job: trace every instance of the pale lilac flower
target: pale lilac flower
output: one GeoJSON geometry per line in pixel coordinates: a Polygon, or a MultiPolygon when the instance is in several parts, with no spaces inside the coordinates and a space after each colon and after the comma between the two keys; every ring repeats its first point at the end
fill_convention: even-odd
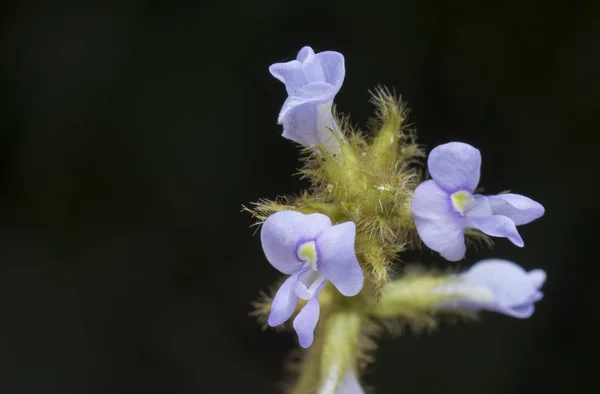
{"type": "Polygon", "coordinates": [[[540,290],[546,279],[546,272],[540,269],[535,269],[528,272],[513,262],[497,259],[487,259],[479,262],[463,273],[457,276],[457,280],[440,286],[436,291],[440,293],[458,295],[458,299],[442,303],[437,307],[446,308],[458,308],[472,311],[485,310],[496,312],[517,318],[529,318],[535,310],[534,303],[542,299],[543,294],[540,290]]]}
{"type": "Polygon", "coordinates": [[[365,394],[364,390],[361,386],[359,381],[352,369],[348,368],[345,373],[341,381],[338,382],[340,370],[339,369],[339,364],[334,364],[330,369],[329,373],[320,389],[319,388],[318,394],[365,394]],[[335,388],[337,384],[337,389],[335,388]]]}
{"type": "Polygon", "coordinates": [[[308,301],[294,320],[293,326],[297,333],[301,347],[309,347],[313,340],[313,332],[316,326],[320,311],[318,297],[328,279],[343,296],[354,296],[362,289],[364,277],[354,251],[355,225],[352,221],[333,226],[329,218],[321,214],[304,214],[292,211],[280,211],[267,218],[262,227],[261,234],[262,247],[269,262],[282,273],[291,275],[281,286],[275,295],[268,320],[270,326],[277,326],[288,320],[294,312],[300,299],[308,301]]]}
{"type": "Polygon", "coordinates": [[[340,383],[336,392],[336,394],[364,394],[365,392],[361,386],[355,374],[349,369],[340,383]]]}
{"type": "Polygon", "coordinates": [[[337,154],[340,150],[340,145],[334,133],[342,137],[332,115],[332,104],[335,96],[341,88],[345,75],[344,56],[337,52],[327,51],[315,54],[311,47],[305,46],[298,52],[297,59],[284,63],[277,63],[270,66],[269,71],[276,78],[285,84],[288,96],[279,114],[278,123],[284,125],[283,136],[305,146],[311,146],[317,144],[323,145],[330,154],[337,154]]]}
{"type": "Polygon", "coordinates": [[[491,196],[473,194],[480,178],[481,156],[479,150],[467,144],[458,142],[451,142],[434,148],[428,158],[428,168],[432,179],[421,183],[414,192],[411,203],[411,209],[419,235],[428,247],[438,252],[447,260],[456,261],[463,258],[466,250],[464,235],[464,230],[470,228],[477,229],[490,236],[505,237],[520,248],[525,245],[515,226],[528,223],[544,215],[544,209],[542,205],[522,195],[508,193],[491,196]]]}

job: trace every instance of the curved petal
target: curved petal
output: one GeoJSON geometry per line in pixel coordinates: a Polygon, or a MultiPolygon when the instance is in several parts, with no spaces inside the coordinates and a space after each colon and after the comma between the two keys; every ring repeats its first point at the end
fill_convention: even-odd
{"type": "Polygon", "coordinates": [[[302,66],[303,72],[305,77],[309,83],[316,82],[325,82],[325,78],[321,63],[319,59],[311,49],[307,54],[307,55],[302,62],[302,66]]]}
{"type": "Polygon", "coordinates": [[[317,117],[317,137],[318,141],[326,150],[329,154],[334,155],[341,153],[341,148],[340,141],[343,137],[338,128],[332,113],[332,106],[333,102],[329,101],[318,105],[316,109],[317,117]]]}
{"type": "Polygon", "coordinates": [[[283,63],[275,63],[269,67],[269,72],[277,79],[284,83],[288,94],[289,95],[298,90],[303,86],[307,84],[308,82],[304,75],[302,68],[302,64],[296,60],[283,63]]]}
{"type": "Polygon", "coordinates": [[[294,291],[296,295],[300,298],[304,300],[308,300],[312,298],[321,287],[327,280],[322,274],[317,271],[315,271],[310,267],[305,268],[307,269],[302,270],[294,287],[294,291]]]}
{"type": "Polygon", "coordinates": [[[324,74],[324,81],[332,85],[336,88],[336,93],[339,91],[343,83],[345,76],[345,65],[344,56],[340,53],[332,51],[325,51],[317,54],[316,55],[320,61],[324,74]]]}
{"type": "Polygon", "coordinates": [[[518,318],[527,318],[533,313],[534,309],[533,303],[541,299],[542,294],[539,290],[539,276],[541,270],[534,270],[535,274],[532,276],[515,263],[506,260],[494,259],[489,259],[478,262],[470,269],[461,275],[470,285],[488,288],[494,295],[494,299],[491,305],[483,305],[484,308],[518,318]]]}
{"type": "Polygon", "coordinates": [[[545,283],[546,279],[547,276],[545,271],[540,269],[535,269],[528,272],[528,275],[530,279],[536,288],[541,288],[544,283],[545,283]]]}
{"type": "Polygon", "coordinates": [[[480,230],[486,234],[491,236],[508,238],[513,244],[519,247],[524,247],[524,242],[517,230],[514,222],[505,216],[497,215],[492,216],[485,216],[467,217],[466,224],[467,227],[472,227],[480,230]]]}
{"type": "Polygon", "coordinates": [[[299,342],[301,347],[306,348],[312,344],[314,337],[314,330],[317,324],[320,312],[320,307],[318,298],[324,285],[324,283],[317,291],[313,297],[309,300],[296,317],[293,322],[293,326],[298,336],[299,342]]]}
{"type": "Polygon", "coordinates": [[[450,193],[461,190],[465,190],[471,193],[475,190],[480,178],[481,156],[479,150],[467,144],[459,142],[451,142],[436,147],[430,153],[428,159],[428,170],[433,180],[442,188],[450,193]]]}
{"type": "Polygon", "coordinates": [[[445,258],[450,261],[457,261],[463,258],[466,250],[464,238],[464,218],[460,217],[453,209],[448,193],[439,187],[433,180],[429,180],[422,183],[417,187],[412,197],[411,204],[411,210],[419,235],[425,244],[430,248],[438,252],[445,258]]]}
{"type": "Polygon", "coordinates": [[[524,319],[528,318],[532,316],[535,310],[535,306],[531,303],[527,303],[522,305],[514,306],[510,308],[496,310],[499,312],[509,316],[517,318],[524,319]]]}
{"type": "Polygon", "coordinates": [[[482,195],[473,195],[475,203],[466,210],[465,215],[469,217],[474,216],[488,216],[492,215],[492,209],[489,201],[487,197],[482,195]]]}
{"type": "Polygon", "coordinates": [[[298,89],[290,93],[290,96],[286,100],[283,105],[278,118],[278,122],[280,123],[294,110],[299,107],[309,103],[315,103],[315,104],[328,102],[332,101],[336,93],[334,86],[331,85],[324,82],[316,82],[301,87],[298,89]]]}
{"type": "MultiPolygon", "coordinates": [[[[279,118],[277,121],[283,125],[283,137],[291,140],[305,146],[311,146],[319,143],[319,134],[317,130],[317,111],[317,104],[311,102],[299,105],[293,108],[293,110],[287,112],[284,116],[279,118]]],[[[333,118],[331,115],[331,120],[333,123],[333,118]]]]}
{"type": "Polygon", "coordinates": [[[310,146],[318,144],[323,145],[328,152],[334,155],[340,153],[341,147],[336,134],[341,137],[339,130],[334,120],[331,110],[332,102],[320,104],[310,102],[296,107],[281,120],[284,127],[283,136],[289,139],[305,146],[310,146]]]}
{"type": "Polygon", "coordinates": [[[354,222],[346,222],[329,228],[320,235],[316,242],[318,254],[317,269],[345,296],[353,296],[359,293],[363,286],[364,280],[363,273],[355,254],[354,242],[355,240],[355,226],[354,222]]]}
{"type": "Polygon", "coordinates": [[[529,223],[530,222],[543,216],[545,210],[543,206],[537,202],[525,196],[515,194],[507,193],[493,196],[488,196],[494,215],[502,215],[507,217],[513,221],[517,226],[529,223]]]}
{"type": "Polygon", "coordinates": [[[327,228],[331,227],[331,221],[327,216],[320,214],[313,214],[307,215],[293,211],[280,211],[268,217],[263,224],[261,231],[261,239],[263,250],[267,258],[271,265],[281,272],[286,274],[290,274],[301,268],[304,263],[297,257],[295,249],[298,241],[302,239],[315,239],[327,228]]]}
{"type": "Polygon", "coordinates": [[[540,301],[543,297],[543,293],[540,291],[535,291],[530,297],[528,301],[532,303],[540,301]]]}
{"type": "Polygon", "coordinates": [[[271,309],[268,319],[268,325],[274,327],[282,324],[289,319],[296,309],[299,299],[294,292],[294,288],[297,282],[300,272],[297,272],[286,280],[281,286],[277,292],[272,302],[271,309]]]}
{"type": "Polygon", "coordinates": [[[310,46],[303,46],[305,47],[301,48],[297,55],[296,59],[301,63],[305,61],[310,55],[314,56],[315,54],[313,50],[310,46]]]}

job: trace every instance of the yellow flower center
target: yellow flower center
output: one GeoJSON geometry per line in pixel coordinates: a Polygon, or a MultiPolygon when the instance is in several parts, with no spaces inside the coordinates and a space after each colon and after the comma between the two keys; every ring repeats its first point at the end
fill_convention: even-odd
{"type": "Polygon", "coordinates": [[[297,254],[300,259],[304,261],[309,262],[312,268],[316,270],[317,254],[316,245],[314,241],[309,241],[311,242],[306,242],[300,245],[298,249],[297,254]]]}
{"type": "Polygon", "coordinates": [[[470,192],[464,191],[457,191],[451,195],[451,198],[453,206],[457,211],[463,214],[468,207],[475,201],[470,192]]]}

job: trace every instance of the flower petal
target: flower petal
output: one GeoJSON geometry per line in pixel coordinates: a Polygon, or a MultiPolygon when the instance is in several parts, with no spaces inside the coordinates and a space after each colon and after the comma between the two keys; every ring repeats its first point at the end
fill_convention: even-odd
{"type": "Polygon", "coordinates": [[[472,216],[492,216],[492,209],[488,197],[481,195],[473,195],[475,203],[466,210],[465,215],[469,217],[472,216]]]}
{"type": "Polygon", "coordinates": [[[535,291],[527,301],[532,303],[540,301],[543,297],[543,293],[540,291],[535,291]]]}
{"type": "Polygon", "coordinates": [[[314,56],[315,54],[313,50],[310,46],[303,46],[305,47],[301,48],[297,55],[297,60],[302,63],[303,62],[310,56],[314,56]]]}
{"type": "Polygon", "coordinates": [[[365,392],[361,386],[354,372],[349,369],[345,374],[336,391],[336,394],[364,394],[365,392]]]}
{"type": "Polygon", "coordinates": [[[482,286],[491,290],[494,295],[493,306],[485,308],[519,318],[527,318],[533,313],[534,309],[533,302],[538,301],[542,295],[539,289],[542,270],[534,270],[534,276],[528,273],[515,263],[506,260],[494,259],[489,259],[478,262],[473,267],[460,276],[466,279],[469,284],[478,286],[482,286]]]}
{"type": "Polygon", "coordinates": [[[277,79],[284,83],[288,94],[289,95],[298,90],[303,86],[307,84],[308,82],[303,72],[301,63],[296,60],[283,63],[276,63],[270,66],[269,69],[270,73],[277,79]]]}
{"type": "Polygon", "coordinates": [[[318,252],[317,269],[345,296],[353,296],[359,293],[363,286],[364,278],[363,273],[355,254],[354,242],[355,240],[355,226],[354,222],[346,222],[329,228],[320,235],[316,243],[318,252]]]}
{"type": "Polygon", "coordinates": [[[459,280],[446,283],[438,287],[435,291],[442,294],[456,294],[462,298],[440,303],[437,308],[457,308],[476,311],[483,309],[500,313],[518,318],[526,318],[532,315],[535,308],[533,304],[541,299],[543,295],[539,289],[546,274],[541,270],[533,270],[529,274],[516,264],[509,261],[497,259],[489,259],[478,262],[459,276],[459,280]]]}
{"type": "Polygon", "coordinates": [[[311,49],[307,54],[307,55],[302,62],[302,66],[303,72],[305,77],[309,83],[316,82],[325,82],[325,78],[321,63],[319,59],[311,49]]]}
{"type": "Polygon", "coordinates": [[[308,300],[312,298],[316,293],[321,286],[325,283],[327,279],[319,272],[314,270],[310,267],[306,267],[308,268],[302,270],[295,285],[294,290],[295,294],[300,298],[304,300],[308,300]]]}
{"type": "Polygon", "coordinates": [[[442,188],[448,192],[452,193],[456,191],[463,190],[473,193],[479,181],[480,176],[481,158],[480,151],[468,144],[457,142],[451,142],[436,147],[430,153],[428,159],[428,170],[433,180],[442,188]]]}
{"type": "Polygon", "coordinates": [[[320,307],[318,299],[319,296],[324,284],[316,291],[314,296],[309,300],[296,317],[293,322],[293,326],[298,336],[299,342],[301,347],[306,348],[312,344],[314,337],[314,330],[317,324],[320,312],[320,307]]]}
{"type": "Polygon", "coordinates": [[[304,263],[297,257],[295,249],[298,241],[302,239],[310,240],[315,239],[327,228],[331,227],[331,221],[327,216],[320,214],[313,214],[307,215],[293,211],[280,211],[268,217],[263,224],[261,231],[261,239],[263,250],[267,258],[271,265],[281,272],[286,274],[290,274],[300,269],[304,263]]]}
{"type": "Polygon", "coordinates": [[[336,88],[336,93],[339,91],[343,83],[345,76],[345,69],[344,56],[340,53],[332,51],[325,51],[317,54],[316,55],[320,61],[324,74],[324,81],[332,85],[336,88]]]}
{"type": "Polygon", "coordinates": [[[517,226],[520,225],[526,224],[544,215],[545,210],[543,206],[537,202],[525,196],[515,194],[507,193],[493,196],[488,196],[494,215],[502,215],[511,219],[517,226]]]}
{"type": "Polygon", "coordinates": [[[284,127],[283,136],[289,139],[305,146],[310,146],[318,144],[323,145],[328,152],[333,155],[340,153],[341,147],[336,135],[341,136],[338,128],[331,113],[332,101],[321,104],[316,104],[311,102],[295,107],[293,111],[289,112],[281,121],[284,127]]]}
{"type": "Polygon", "coordinates": [[[535,310],[535,306],[531,303],[520,305],[504,310],[498,311],[509,316],[517,318],[524,319],[528,318],[532,316],[535,310]]]}
{"type": "Polygon", "coordinates": [[[536,288],[541,288],[544,283],[545,283],[546,279],[546,272],[540,269],[535,269],[528,272],[528,275],[530,279],[536,288]]]}
{"type": "Polygon", "coordinates": [[[467,217],[466,222],[466,227],[472,227],[480,230],[486,234],[497,237],[503,237],[507,238],[515,245],[519,247],[524,247],[524,242],[517,230],[513,221],[506,216],[496,215],[491,216],[481,216],[467,217]]]}
{"type": "Polygon", "coordinates": [[[424,243],[430,248],[438,252],[445,258],[450,261],[457,261],[463,258],[466,250],[464,238],[464,219],[454,212],[448,193],[439,187],[433,180],[429,180],[422,183],[417,187],[412,197],[411,204],[411,210],[419,234],[424,243]]]}
{"type": "Polygon", "coordinates": [[[316,55],[310,47],[306,46],[300,50],[296,60],[284,63],[277,63],[270,66],[269,70],[274,77],[285,83],[288,96],[281,109],[278,118],[278,123],[284,126],[283,136],[305,146],[322,145],[327,152],[332,155],[337,155],[342,152],[339,139],[343,138],[332,114],[333,99],[341,87],[345,75],[344,60],[343,56],[336,52],[328,51],[316,55]]]}
{"type": "Polygon", "coordinates": [[[317,104],[321,103],[331,102],[336,94],[334,86],[328,84],[324,82],[316,82],[304,86],[290,93],[290,95],[286,100],[283,105],[278,118],[278,123],[282,123],[285,118],[289,116],[289,114],[297,109],[297,108],[309,103],[317,104]]]}
{"type": "Polygon", "coordinates": [[[301,270],[288,278],[281,286],[277,292],[272,302],[271,309],[268,319],[268,325],[274,327],[282,324],[289,319],[294,312],[298,304],[299,299],[294,292],[295,283],[297,283],[298,277],[301,272],[301,270]]]}

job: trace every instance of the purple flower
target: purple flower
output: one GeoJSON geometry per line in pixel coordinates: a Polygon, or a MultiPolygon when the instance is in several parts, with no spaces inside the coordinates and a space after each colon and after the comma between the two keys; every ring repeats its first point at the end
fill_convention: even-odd
{"type": "Polygon", "coordinates": [[[299,52],[296,60],[284,63],[277,63],[270,66],[269,71],[276,78],[285,84],[288,96],[279,114],[278,123],[284,126],[283,136],[305,146],[321,144],[332,154],[339,153],[341,147],[333,131],[341,137],[331,111],[333,100],[340,89],[345,75],[344,57],[339,52],[327,51],[315,54],[311,47],[305,46],[299,52]]]}
{"type": "Polygon", "coordinates": [[[442,303],[439,307],[450,307],[476,311],[483,309],[500,313],[517,318],[528,318],[534,313],[534,303],[542,299],[543,293],[539,290],[545,282],[546,274],[543,270],[537,269],[527,272],[519,266],[509,261],[497,259],[489,259],[478,262],[468,270],[457,277],[457,281],[445,284],[436,289],[439,293],[459,295],[460,299],[442,303]]]}
{"type": "Polygon", "coordinates": [[[301,347],[309,347],[313,340],[313,333],[319,317],[319,295],[328,279],[345,296],[355,296],[362,288],[364,279],[362,271],[354,252],[355,225],[352,221],[333,226],[329,218],[321,214],[313,214],[307,215],[292,211],[280,211],[267,218],[262,227],[261,240],[264,252],[269,262],[282,273],[291,275],[281,286],[275,295],[268,320],[269,326],[277,326],[288,320],[294,312],[300,299],[308,301],[294,320],[293,326],[297,333],[301,347]]]}
{"type": "Polygon", "coordinates": [[[505,237],[520,248],[525,245],[515,226],[528,223],[544,215],[544,209],[542,205],[524,196],[516,194],[501,194],[493,196],[474,195],[480,176],[481,156],[479,150],[467,144],[458,142],[451,142],[434,148],[428,158],[428,168],[432,179],[421,183],[414,192],[411,203],[411,209],[419,235],[428,247],[438,252],[447,260],[456,261],[463,258],[466,250],[463,230],[470,228],[477,229],[490,236],[505,237]]]}

